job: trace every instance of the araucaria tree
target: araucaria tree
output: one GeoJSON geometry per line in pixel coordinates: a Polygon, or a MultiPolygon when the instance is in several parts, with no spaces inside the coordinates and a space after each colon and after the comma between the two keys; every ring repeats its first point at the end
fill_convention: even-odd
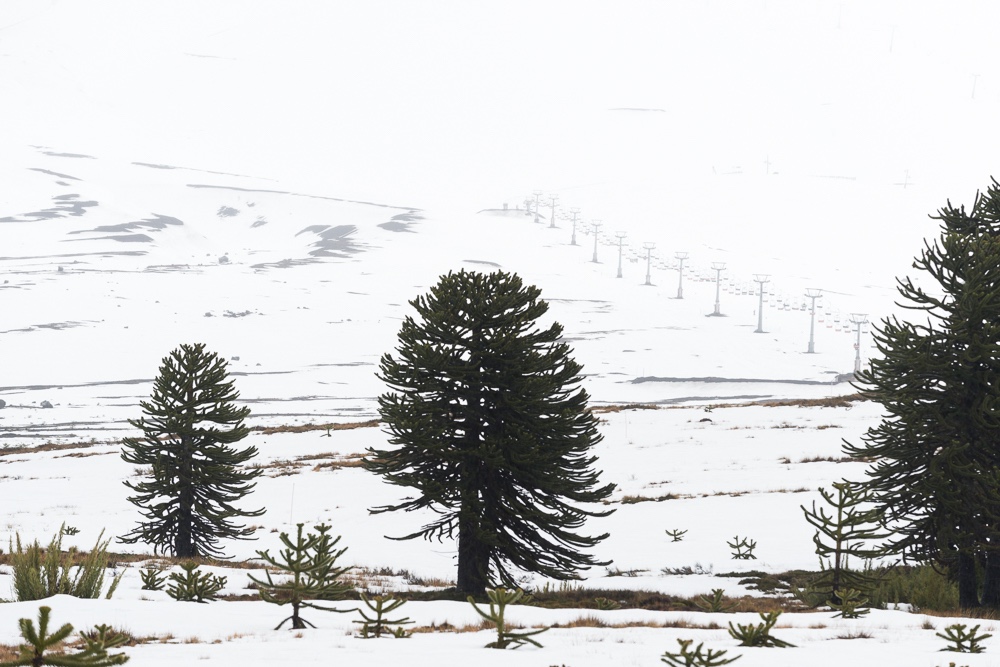
{"type": "Polygon", "coordinates": [[[463,271],[444,275],[428,294],[410,301],[418,318],[407,317],[401,326],[396,356],[384,355],[379,374],[392,390],[379,397],[380,412],[394,449],[369,450],[365,466],[391,484],[415,488],[417,495],[398,504],[373,508],[372,513],[430,508],[438,517],[413,533],[395,539],[457,539],[458,590],[478,595],[496,583],[515,587],[515,569],[558,579],[579,578],[578,570],[606,564],[583,552],[608,536],[587,536],[576,533],[590,517],[607,516],[611,511],[586,510],[578,505],[601,502],[613,492],[615,484],[600,485],[591,450],[601,439],[595,416],[587,409],[588,394],[579,386],[582,367],[572,359],[558,322],[542,329],[536,322],[549,310],[537,287],[524,285],[519,276],[498,271],[488,274],[463,271]]]}
{"type": "Polygon", "coordinates": [[[128,422],[143,432],[142,438],[124,438],[122,456],[126,462],[148,467],[148,474],[139,482],[125,481],[125,485],[137,493],[128,500],[141,509],[144,519],[133,531],[118,539],[126,543],[145,542],[152,545],[156,552],[186,558],[205,556],[222,557],[223,553],[217,546],[221,539],[249,539],[255,529],[237,524],[234,519],[260,516],[265,510],[245,511],[233,505],[253,490],[255,478],[263,471],[244,467],[245,463],[258,454],[256,448],[235,449],[232,445],[249,434],[244,422],[250,409],[233,405],[239,395],[227,375],[226,362],[202,344],[182,345],[163,359],[150,400],[139,403],[145,416],[128,422]]]}
{"type": "Polygon", "coordinates": [[[869,501],[868,494],[857,485],[847,482],[832,482],[833,492],[819,487],[819,492],[830,510],[829,515],[824,507],[817,508],[814,500],[811,510],[801,506],[807,521],[817,529],[813,537],[822,572],[810,585],[809,591],[819,598],[818,603],[843,603],[845,591],[852,589],[859,592],[868,592],[876,582],[875,577],[861,570],[851,568],[848,560],[853,557],[862,564],[878,556],[881,551],[871,546],[874,541],[883,539],[888,536],[880,530],[881,516],[878,510],[865,506],[869,501]]]}
{"type": "Polygon", "coordinates": [[[856,459],[874,460],[862,485],[893,532],[885,547],[909,560],[945,565],[958,582],[961,607],[1000,606],[1000,343],[1000,185],[995,180],[986,193],[978,195],[970,211],[947,204],[934,218],[942,222],[940,238],[926,244],[913,266],[925,277],[919,284],[908,278],[899,281],[900,305],[925,314],[926,323],[912,323],[889,317],[876,327],[875,342],[880,353],[859,375],[859,386],[864,396],[882,404],[886,414],[880,424],[869,429],[859,445],[848,444],[844,449],[856,459]]]}

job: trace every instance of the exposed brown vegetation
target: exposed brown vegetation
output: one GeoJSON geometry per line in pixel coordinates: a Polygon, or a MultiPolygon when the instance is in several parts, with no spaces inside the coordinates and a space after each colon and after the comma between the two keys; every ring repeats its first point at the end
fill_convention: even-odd
{"type": "Polygon", "coordinates": [[[795,406],[800,407],[853,407],[853,403],[860,402],[868,400],[858,393],[848,395],[813,399],[801,399],[773,400],[747,403],[741,405],[755,405],[769,407],[795,406]]]}
{"type": "Polygon", "coordinates": [[[52,442],[35,445],[10,446],[0,449],[0,456],[8,456],[20,454],[79,449],[89,448],[102,445],[119,444],[120,441],[115,440],[105,441],[93,441],[70,443],[52,443],[52,442]]]}
{"type": "Polygon", "coordinates": [[[833,457],[831,456],[815,456],[813,457],[806,457],[799,460],[798,463],[832,462],[837,463],[856,462],[859,460],[848,456],[833,457]]]}
{"type": "Polygon", "coordinates": [[[119,453],[116,451],[111,451],[107,452],[74,452],[57,456],[57,458],[73,457],[78,458],[83,458],[95,456],[110,455],[114,455],[119,453]]]}
{"type": "Polygon", "coordinates": [[[591,412],[596,413],[616,413],[628,410],[656,410],[660,409],[660,406],[652,404],[646,404],[630,403],[632,404],[613,405],[595,406],[591,407],[591,412]]]}
{"type": "Polygon", "coordinates": [[[256,463],[251,465],[252,468],[265,470],[268,477],[278,477],[296,474],[307,467],[316,472],[323,470],[334,470],[345,468],[362,467],[364,463],[365,453],[353,453],[344,455],[331,452],[320,453],[298,456],[291,459],[282,458],[265,463],[256,463]],[[321,461],[309,467],[309,464],[315,461],[321,461]]]}
{"type": "Polygon", "coordinates": [[[0,644],[0,661],[5,662],[12,662],[20,657],[19,647],[14,645],[0,644]]]}
{"type": "Polygon", "coordinates": [[[361,422],[339,423],[312,424],[294,425],[283,425],[271,427],[267,427],[259,426],[251,427],[251,431],[260,433],[266,435],[282,433],[299,433],[317,431],[351,430],[351,429],[376,427],[381,423],[378,419],[361,422]]]}
{"type": "MultiPolygon", "coordinates": [[[[631,494],[627,495],[624,495],[618,502],[622,504],[634,504],[644,502],[659,502],[667,500],[673,500],[679,498],[678,494],[668,493],[655,497],[631,494]]],[[[606,505],[614,501],[605,501],[606,505]]]]}

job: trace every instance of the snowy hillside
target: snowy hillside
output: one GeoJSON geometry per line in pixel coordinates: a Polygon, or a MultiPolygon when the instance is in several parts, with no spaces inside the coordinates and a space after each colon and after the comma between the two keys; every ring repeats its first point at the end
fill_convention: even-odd
{"type": "MultiPolygon", "coordinates": [[[[0,364],[0,545],[16,533],[45,541],[65,522],[81,528],[77,546],[129,531],[138,517],[120,482],[134,473],[117,454],[164,355],[181,343],[202,342],[225,358],[257,430],[249,438],[267,471],[247,505],[267,507],[256,542],[225,545],[236,559],[249,559],[299,522],[331,522],[356,566],[406,570],[427,581],[454,579],[454,544],[384,540],[414,529],[419,516],[368,515],[367,509],[403,495],[359,468],[338,464],[386,441],[378,427],[274,433],[265,428],[375,420],[378,359],[393,348],[409,303],[449,270],[508,270],[539,286],[579,361],[595,408],[638,403],[661,408],[601,413],[604,438],[597,453],[617,511],[590,530],[612,534],[595,552],[615,568],[586,573],[586,588],[636,588],[689,596],[721,587],[734,596],[753,591],[715,575],[743,568],[725,544],[736,533],[758,539],[761,570],[816,569],[810,531],[799,508],[818,498],[816,487],[863,474],[863,465],[839,462],[842,439],[855,440],[880,417],[879,406],[859,402],[823,408],[802,401],[853,394],[846,377],[873,352],[869,325],[852,323],[852,313],[874,321],[897,312],[894,287],[937,224],[928,217],[948,201],[968,205],[997,171],[1000,78],[995,72],[995,4],[802,0],[619,3],[197,2],[6,0],[0,7],[0,87],[7,102],[0,130],[0,364]],[[819,289],[811,355],[808,288],[819,289]],[[671,545],[664,529],[689,528],[685,542],[671,545]],[[698,564],[703,574],[665,574],[698,564]]],[[[278,621],[261,601],[184,605],[142,593],[135,563],[112,601],[53,600],[55,622],[120,623],[140,632],[221,644],[146,644],[128,650],[137,666],[205,658],[219,664],[264,664],[279,655],[307,665],[341,651],[349,662],[439,664],[511,660],[504,653],[481,650],[486,634],[423,634],[405,644],[352,639],[350,615],[315,619],[321,628],[300,639],[270,630],[278,621]]],[[[786,632],[800,650],[745,649],[742,664],[946,664],[923,616],[886,610],[854,624],[823,613],[794,615],[786,632]],[[836,641],[861,627],[872,640],[836,641]]],[[[517,660],[538,665],[650,664],[687,635],[724,649],[736,646],[724,629],[592,628],[553,630],[517,660]]],[[[406,608],[421,624],[478,622],[465,604],[413,602],[406,608]]],[[[0,604],[0,643],[16,643],[16,619],[36,613],[35,603],[0,604]]],[[[704,622],[699,614],[622,610],[608,619],[704,622]]],[[[591,610],[555,612],[525,607],[525,623],[564,623],[591,610]]],[[[246,592],[243,571],[234,571],[229,593],[246,592]]],[[[995,641],[971,665],[992,664],[995,641]]],[[[0,598],[8,597],[9,567],[2,566],[0,598]]]]}

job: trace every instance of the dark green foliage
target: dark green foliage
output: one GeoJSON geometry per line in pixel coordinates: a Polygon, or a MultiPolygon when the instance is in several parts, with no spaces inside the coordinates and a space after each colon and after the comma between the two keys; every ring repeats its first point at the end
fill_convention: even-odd
{"type": "Polygon", "coordinates": [[[37,632],[32,620],[24,618],[18,620],[22,637],[26,643],[20,647],[20,655],[18,659],[6,662],[0,662],[0,667],[30,666],[37,667],[48,665],[59,667],[108,667],[114,665],[120,665],[128,661],[129,657],[122,653],[111,655],[107,653],[107,649],[114,648],[124,643],[127,638],[112,631],[105,625],[97,626],[92,633],[80,633],[86,645],[81,651],[72,654],[60,653],[45,653],[69,637],[73,630],[73,625],[66,623],[53,633],[49,634],[50,607],[42,606],[39,611],[37,632]]]}
{"type": "Polygon", "coordinates": [[[180,558],[223,557],[223,552],[216,546],[222,538],[250,539],[255,529],[234,523],[233,518],[261,516],[265,510],[244,511],[232,505],[252,491],[255,485],[252,481],[262,473],[261,469],[247,469],[242,466],[257,454],[256,448],[237,449],[231,446],[250,432],[243,423],[250,412],[248,407],[237,408],[233,402],[240,396],[227,376],[226,362],[214,353],[206,352],[204,344],[184,345],[163,358],[150,400],[140,403],[145,417],[128,422],[143,432],[143,437],[123,439],[122,459],[129,463],[149,467],[151,471],[144,481],[124,484],[137,493],[128,500],[141,509],[144,520],[133,531],[118,540],[131,544],[141,541],[152,545],[157,553],[166,553],[180,558]]]}
{"type": "Polygon", "coordinates": [[[724,601],[724,589],[713,589],[711,597],[702,595],[695,599],[695,604],[701,609],[707,612],[714,613],[727,613],[732,611],[736,608],[737,604],[726,604],[724,601]]]}
{"type": "Polygon", "coordinates": [[[783,572],[774,573],[757,570],[735,572],[724,572],[714,575],[718,577],[738,579],[737,584],[770,596],[782,596],[786,594],[794,595],[810,584],[817,576],[816,571],[800,570],[791,570],[783,572]]]}
{"type": "Polygon", "coordinates": [[[731,658],[723,658],[728,651],[724,650],[717,651],[707,648],[703,654],[703,642],[692,651],[690,647],[694,640],[676,639],[680,645],[680,653],[667,652],[661,657],[661,661],[673,667],[719,667],[733,662],[743,656],[735,656],[731,658]]]}
{"type": "Polygon", "coordinates": [[[960,652],[981,653],[985,651],[985,647],[979,643],[993,636],[991,634],[977,635],[980,625],[975,626],[970,630],[966,632],[966,624],[955,624],[945,627],[945,634],[939,633],[935,633],[935,635],[953,643],[953,645],[940,650],[945,651],[960,652]]]}
{"type": "Polygon", "coordinates": [[[881,575],[879,582],[871,591],[869,595],[871,607],[884,608],[891,604],[908,603],[918,610],[941,611],[953,611],[959,609],[958,586],[944,574],[937,572],[933,567],[929,566],[906,566],[893,568],[881,575]]]}
{"type": "Polygon", "coordinates": [[[370,450],[365,466],[391,484],[414,488],[416,496],[397,504],[373,508],[373,512],[431,509],[439,516],[419,530],[397,539],[458,539],[458,590],[481,595],[492,580],[513,587],[516,568],[556,579],[579,579],[578,570],[606,564],[584,552],[607,536],[585,537],[576,533],[589,518],[609,515],[611,511],[588,511],[576,505],[607,500],[615,485],[599,486],[591,450],[601,439],[597,418],[587,409],[588,394],[579,387],[582,367],[572,359],[558,322],[542,330],[535,325],[548,309],[537,288],[524,285],[518,276],[501,272],[486,274],[462,271],[443,276],[429,294],[410,301],[419,318],[407,317],[400,330],[396,356],[384,355],[379,374],[392,390],[379,398],[380,413],[395,449],[370,450]]]}
{"type": "Polygon", "coordinates": [[[142,590],[149,590],[158,591],[163,589],[166,578],[163,574],[164,570],[156,567],[146,567],[140,573],[140,577],[143,583],[142,590]]]}
{"type": "Polygon", "coordinates": [[[868,614],[870,610],[866,606],[870,600],[859,591],[852,588],[842,588],[838,590],[837,600],[831,599],[827,601],[827,605],[838,612],[834,617],[841,617],[847,619],[856,619],[868,614]]]}
{"type": "Polygon", "coordinates": [[[594,600],[597,609],[604,611],[611,611],[620,609],[622,605],[618,602],[604,597],[596,597],[594,600]]]}
{"type": "Polygon", "coordinates": [[[545,632],[548,628],[524,632],[513,632],[507,629],[505,617],[506,605],[515,604],[525,595],[521,589],[510,590],[500,587],[486,591],[489,602],[489,615],[481,610],[476,604],[472,595],[468,596],[468,601],[479,615],[489,622],[494,623],[497,633],[497,640],[486,645],[486,648],[505,649],[512,645],[515,650],[525,644],[530,644],[539,648],[543,646],[531,637],[545,632]]]}
{"type": "Polygon", "coordinates": [[[1000,339],[1000,185],[995,180],[984,195],[978,194],[970,211],[947,204],[934,218],[941,222],[940,238],[926,245],[912,266],[924,276],[917,284],[909,278],[899,280],[900,305],[918,312],[926,321],[916,324],[889,317],[875,327],[874,341],[879,353],[858,375],[858,385],[863,397],[882,403],[885,415],[881,423],[869,429],[858,445],[847,443],[844,451],[858,460],[873,461],[863,483],[893,531],[885,547],[911,561],[947,565],[959,583],[959,602],[962,607],[979,606],[978,589],[983,588],[983,603],[1000,607],[1000,447],[1000,339]],[[976,560],[983,564],[984,580],[978,580],[976,560]]]}
{"type": "Polygon", "coordinates": [[[216,576],[209,573],[200,571],[197,563],[191,561],[181,564],[182,573],[170,573],[169,578],[170,584],[165,591],[172,598],[178,601],[189,601],[204,603],[215,600],[219,591],[225,587],[227,580],[226,576],[216,576]]]}
{"type": "Polygon", "coordinates": [[[810,584],[809,592],[839,610],[838,604],[842,603],[842,590],[849,588],[867,592],[876,582],[871,573],[849,568],[849,559],[853,557],[863,563],[879,555],[880,550],[868,547],[869,542],[883,539],[889,535],[878,528],[882,513],[870,507],[870,494],[858,485],[847,482],[833,482],[836,495],[820,487],[819,492],[830,508],[831,514],[823,507],[817,508],[814,501],[811,510],[801,506],[807,521],[817,529],[813,537],[823,574],[810,584]]]}
{"type": "Polygon", "coordinates": [[[683,530],[675,529],[673,530],[667,530],[665,531],[668,536],[672,538],[672,542],[678,542],[682,541],[684,536],[689,530],[683,530]]]}
{"type": "MultiPolygon", "coordinates": [[[[37,540],[30,545],[22,546],[20,536],[16,534],[14,544],[10,544],[10,561],[13,571],[13,586],[16,599],[20,601],[38,600],[61,594],[84,598],[98,598],[102,591],[108,560],[107,550],[110,540],[101,541],[103,530],[91,552],[83,555],[79,564],[75,565],[78,555],[77,549],[73,546],[67,552],[62,551],[63,530],[52,538],[46,549],[42,549],[37,540]]],[[[110,600],[124,572],[113,579],[106,596],[110,600]]]]}
{"type": "Polygon", "coordinates": [[[297,536],[294,543],[287,533],[281,533],[280,538],[286,547],[279,552],[278,557],[272,557],[267,550],[257,552],[259,557],[272,567],[277,568],[291,577],[282,583],[274,583],[270,572],[265,570],[266,581],[248,576],[257,585],[262,599],[280,606],[291,604],[292,615],[281,621],[275,629],[280,629],[285,622],[292,620],[292,629],[303,629],[316,626],[300,617],[300,609],[306,608],[343,613],[354,610],[339,610],[318,605],[310,600],[336,601],[343,599],[352,587],[338,579],[351,568],[336,566],[336,562],[347,549],[334,549],[341,537],[332,538],[329,534],[330,526],[323,524],[315,526],[316,533],[310,532],[303,536],[303,523],[297,525],[297,536]]]}
{"type": "Polygon", "coordinates": [[[774,637],[770,633],[782,612],[759,613],[763,622],[759,624],[738,624],[734,627],[733,623],[729,622],[729,632],[732,637],[740,641],[742,646],[763,647],[794,647],[794,645],[774,637]]]}
{"type": "Polygon", "coordinates": [[[749,538],[740,538],[737,534],[732,542],[727,542],[727,545],[734,550],[731,556],[735,559],[747,560],[756,558],[753,552],[757,545],[756,541],[749,540],[749,538]]]}
{"type": "Polygon", "coordinates": [[[71,526],[63,524],[61,531],[62,535],[74,536],[80,532],[78,528],[71,526]]]}
{"type": "Polygon", "coordinates": [[[364,609],[358,609],[363,620],[353,622],[362,624],[361,633],[362,638],[379,638],[384,634],[397,638],[407,638],[411,635],[400,626],[413,623],[408,617],[393,620],[385,617],[403,605],[406,601],[402,599],[395,599],[382,595],[376,595],[372,601],[363,591],[359,597],[372,613],[372,616],[367,615],[364,609]]]}

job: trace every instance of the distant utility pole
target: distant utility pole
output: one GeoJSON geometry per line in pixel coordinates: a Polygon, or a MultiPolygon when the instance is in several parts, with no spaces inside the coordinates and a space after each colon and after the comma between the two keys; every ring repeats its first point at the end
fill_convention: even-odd
{"type": "Polygon", "coordinates": [[[602,224],[599,220],[591,221],[594,237],[594,248],[592,262],[594,263],[598,263],[598,256],[597,252],[598,240],[598,231],[602,224]]]}
{"type": "Polygon", "coordinates": [[[711,268],[716,271],[716,292],[713,316],[721,316],[720,305],[720,281],[721,271],[725,269],[726,265],[725,262],[713,262],[711,268]]]}
{"type": "Polygon", "coordinates": [[[806,297],[811,299],[810,318],[810,332],[807,353],[815,353],[814,339],[815,309],[816,299],[821,297],[822,293],[822,289],[812,288],[806,288],[806,297]]]}
{"type": "Polygon", "coordinates": [[[574,207],[569,209],[572,216],[572,228],[571,245],[575,246],[577,245],[576,234],[576,229],[577,217],[580,211],[579,208],[574,207]]]}
{"type": "Polygon", "coordinates": [[[860,344],[861,340],[861,327],[868,322],[866,314],[852,313],[851,316],[850,322],[855,325],[857,334],[855,346],[856,354],[855,358],[854,373],[856,374],[860,372],[861,368],[860,344]]]}
{"type": "Polygon", "coordinates": [[[618,256],[618,263],[617,278],[623,278],[622,267],[622,260],[623,240],[626,236],[626,232],[622,231],[619,231],[614,233],[618,240],[619,251],[618,256]]]}
{"type": "Polygon", "coordinates": [[[764,333],[762,326],[763,302],[764,286],[769,280],[769,274],[754,274],[754,281],[758,283],[759,287],[758,326],[754,333],[764,333]]]}
{"type": "Polygon", "coordinates": [[[534,190],[533,194],[535,198],[534,221],[536,223],[540,223],[539,211],[540,203],[540,198],[543,193],[539,190],[534,190]]]}
{"type": "Polygon", "coordinates": [[[549,228],[556,228],[555,222],[556,214],[556,203],[559,199],[554,195],[550,195],[550,199],[551,213],[550,223],[549,228]]]}
{"type": "Polygon", "coordinates": [[[679,260],[679,280],[677,294],[677,299],[683,299],[683,276],[684,260],[688,258],[688,252],[675,252],[675,258],[679,260]]]}
{"type": "Polygon", "coordinates": [[[651,252],[655,247],[655,243],[649,242],[643,243],[643,248],[646,249],[647,255],[647,271],[645,281],[645,285],[652,285],[651,280],[651,268],[650,270],[651,262],[651,252]]]}

